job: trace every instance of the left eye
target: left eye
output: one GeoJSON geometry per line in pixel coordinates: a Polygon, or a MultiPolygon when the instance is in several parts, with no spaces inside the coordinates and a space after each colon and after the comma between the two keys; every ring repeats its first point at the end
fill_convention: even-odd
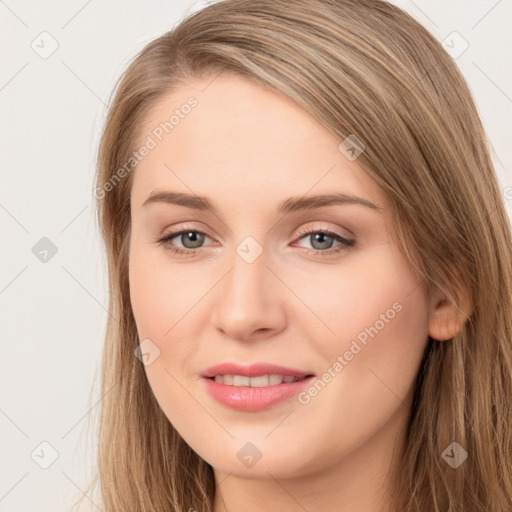
{"type": "Polygon", "coordinates": [[[301,232],[302,236],[298,240],[309,237],[310,244],[312,245],[314,255],[326,256],[339,253],[339,252],[348,250],[355,245],[356,241],[351,239],[348,239],[334,232],[327,230],[307,230],[301,232]],[[333,241],[338,241],[339,245],[332,247],[333,241]]]}

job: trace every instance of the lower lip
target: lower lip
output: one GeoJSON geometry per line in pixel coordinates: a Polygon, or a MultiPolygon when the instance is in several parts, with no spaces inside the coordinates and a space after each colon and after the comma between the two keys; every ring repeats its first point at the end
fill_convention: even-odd
{"type": "Polygon", "coordinates": [[[300,381],[261,387],[238,386],[226,385],[215,382],[215,380],[208,378],[203,378],[208,391],[217,401],[226,406],[239,411],[254,412],[263,410],[275,404],[286,400],[302,391],[305,387],[309,386],[315,376],[311,376],[300,381]]]}

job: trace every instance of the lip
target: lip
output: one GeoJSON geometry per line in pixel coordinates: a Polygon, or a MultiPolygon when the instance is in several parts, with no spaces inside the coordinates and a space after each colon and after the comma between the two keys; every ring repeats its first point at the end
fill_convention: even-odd
{"type": "Polygon", "coordinates": [[[310,385],[315,376],[313,372],[309,372],[266,363],[255,363],[249,366],[244,366],[232,363],[223,363],[206,369],[201,379],[210,395],[221,404],[235,410],[249,412],[261,411],[286,400],[297,394],[310,385]],[[215,375],[241,375],[252,377],[269,374],[278,374],[305,378],[300,381],[260,387],[236,386],[221,384],[212,379],[215,375]]]}
{"type": "Polygon", "coordinates": [[[208,378],[218,375],[239,375],[251,377],[270,374],[276,374],[286,376],[303,377],[314,374],[313,373],[287,367],[262,362],[244,366],[239,364],[226,362],[221,364],[209,367],[200,376],[208,378]]]}

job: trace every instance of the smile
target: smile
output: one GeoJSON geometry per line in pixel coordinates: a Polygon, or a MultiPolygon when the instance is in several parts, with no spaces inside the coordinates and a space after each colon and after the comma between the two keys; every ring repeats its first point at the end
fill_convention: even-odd
{"type": "Polygon", "coordinates": [[[216,383],[239,387],[243,386],[250,387],[262,387],[278,385],[285,383],[296,382],[302,380],[307,377],[301,376],[303,377],[296,376],[271,374],[269,375],[264,375],[252,377],[241,375],[218,375],[210,378],[215,380],[216,383]]]}

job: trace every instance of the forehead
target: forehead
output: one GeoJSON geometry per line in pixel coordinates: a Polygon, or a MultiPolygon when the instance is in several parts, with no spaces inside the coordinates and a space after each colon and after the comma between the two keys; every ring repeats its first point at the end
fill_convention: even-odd
{"type": "Polygon", "coordinates": [[[207,195],[234,192],[248,206],[249,202],[280,201],[283,197],[337,191],[362,195],[380,204],[384,204],[384,198],[377,186],[355,161],[350,161],[339,149],[340,141],[310,115],[285,96],[237,75],[225,74],[212,78],[191,81],[178,90],[169,93],[154,105],[144,119],[139,139],[140,145],[150,138],[155,145],[136,166],[132,194],[140,205],[155,188],[170,186],[184,191],[207,195]]]}

